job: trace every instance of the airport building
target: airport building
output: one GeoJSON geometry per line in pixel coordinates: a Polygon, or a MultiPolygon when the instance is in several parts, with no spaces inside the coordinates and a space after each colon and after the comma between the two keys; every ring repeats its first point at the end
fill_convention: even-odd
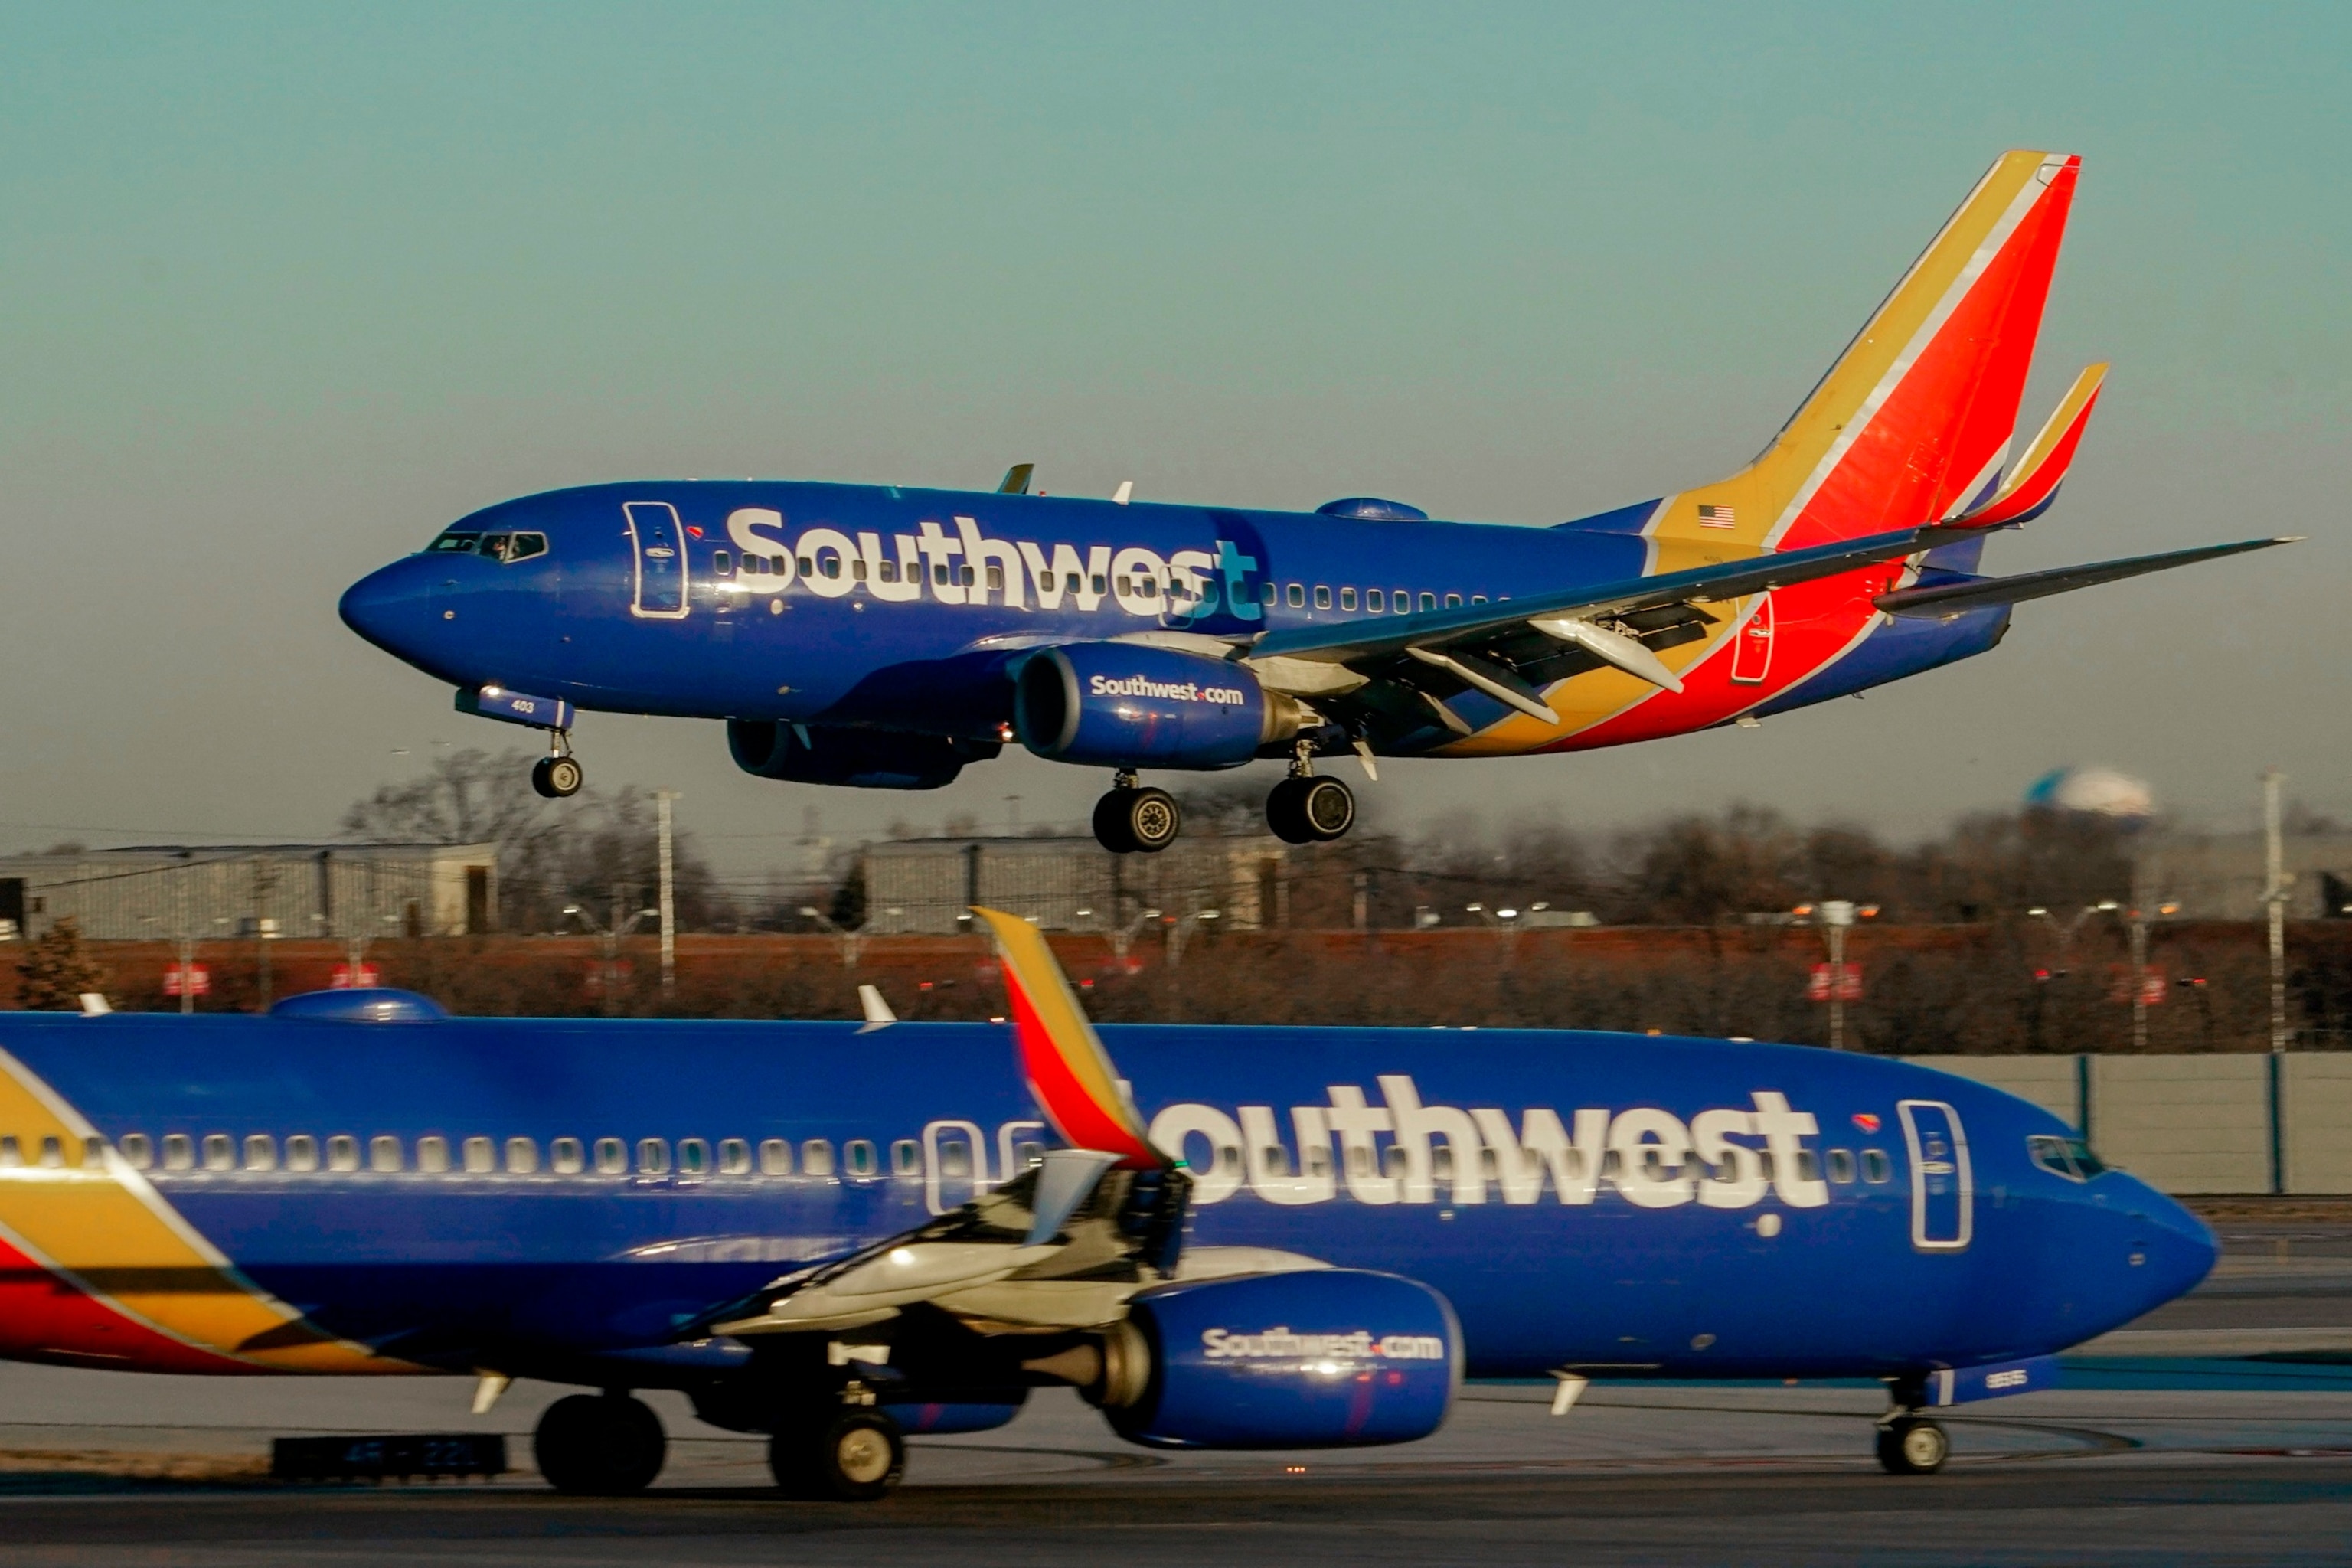
{"type": "Polygon", "coordinates": [[[1286,845],[1269,835],[1214,837],[1185,837],[1160,854],[1113,855],[1090,837],[924,838],[877,843],[865,849],[866,933],[952,933],[967,929],[958,919],[979,903],[1021,915],[1047,930],[1114,931],[1150,908],[1176,917],[1213,915],[1223,930],[1268,930],[1286,923],[1286,845]]]}
{"type": "Polygon", "coordinates": [[[496,846],[486,844],[293,844],[239,846],[152,846],[0,858],[0,940],[37,937],[61,919],[72,918],[84,937],[98,940],[195,940],[268,935],[293,938],[473,934],[495,929],[498,902],[496,846]]]}

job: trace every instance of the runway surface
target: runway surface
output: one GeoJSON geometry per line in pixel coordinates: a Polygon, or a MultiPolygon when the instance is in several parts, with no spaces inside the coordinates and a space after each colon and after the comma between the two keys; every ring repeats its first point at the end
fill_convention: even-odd
{"type": "Polygon", "coordinates": [[[456,1563],[982,1564],[1276,1563],[2282,1563],[2352,1562],[2352,1226],[2223,1224],[2228,1262],[2203,1289],[2070,1362],[2068,1387],[1953,1412],[1954,1463],[1935,1479],[1885,1478],[1868,1457],[1878,1390],[1838,1385],[1598,1385],[1569,1417],[1550,1417],[1545,1387],[1474,1384],[1439,1436],[1401,1448],[1304,1455],[1165,1455],[1127,1447],[1072,1395],[1042,1395],[1008,1428],[915,1444],[904,1490],[872,1508],[788,1503],[769,1490],[761,1443],[700,1426],[676,1397],[652,1396],[673,1436],[670,1464],[652,1494],[615,1502],[557,1498],[530,1474],[529,1430],[557,1388],[524,1384],[478,1421],[461,1380],[161,1379],[33,1367],[0,1367],[0,1562],[61,1564],[456,1563]],[[518,1473],[495,1483],[285,1489],[265,1479],[271,1436],[433,1430],[507,1432],[518,1473]],[[2283,1336],[2314,1343],[2290,1359],[2243,1360],[2283,1336]]]}

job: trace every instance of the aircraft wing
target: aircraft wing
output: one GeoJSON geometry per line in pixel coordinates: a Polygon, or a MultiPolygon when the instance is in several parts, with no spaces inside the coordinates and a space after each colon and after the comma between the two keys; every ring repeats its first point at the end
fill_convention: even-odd
{"type": "Polygon", "coordinates": [[[1277,657],[1343,664],[1402,654],[1412,648],[1441,650],[1473,643],[1534,620],[1610,618],[1679,604],[1726,600],[1904,558],[1935,546],[1943,530],[1917,528],[1867,536],[1803,550],[1756,556],[1677,572],[1537,594],[1496,603],[1267,633],[1247,650],[1250,659],[1277,657]]]}
{"type": "Polygon", "coordinates": [[[1974,577],[1916,585],[1880,595],[1874,603],[1884,612],[1910,618],[1945,618],[1989,605],[2014,604],[2182,565],[2296,542],[2294,536],[2251,540],[1997,578],[1974,577]]]}

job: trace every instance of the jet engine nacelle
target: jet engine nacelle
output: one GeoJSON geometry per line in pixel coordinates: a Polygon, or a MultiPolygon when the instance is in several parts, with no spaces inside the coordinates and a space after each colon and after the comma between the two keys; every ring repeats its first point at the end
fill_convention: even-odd
{"type": "Polygon", "coordinates": [[[951,737],[793,725],[755,721],[730,720],[727,728],[730,753],[738,766],[757,776],[799,783],[907,790],[936,789],[954,781],[966,762],[992,759],[1002,749],[995,742],[978,742],[951,737]]]}
{"type": "Polygon", "coordinates": [[[1162,1447],[1298,1448],[1369,1446],[1417,1440],[1443,1425],[1461,1378],[1464,1360],[1460,1329],[1449,1304],[1434,1289],[1402,1277],[1360,1270],[1318,1269],[1162,1286],[1134,1297],[1128,1319],[1106,1342],[1100,1397],[1115,1429],[1130,1441],[1162,1447]]]}
{"type": "Polygon", "coordinates": [[[1218,658],[1141,644],[1098,641],[1050,647],[1029,657],[1017,675],[1014,710],[1016,733],[1031,752],[1049,759],[1084,764],[1217,770],[1252,761],[1262,746],[1289,739],[1306,721],[1295,699],[1265,691],[1251,670],[1218,658]]]}

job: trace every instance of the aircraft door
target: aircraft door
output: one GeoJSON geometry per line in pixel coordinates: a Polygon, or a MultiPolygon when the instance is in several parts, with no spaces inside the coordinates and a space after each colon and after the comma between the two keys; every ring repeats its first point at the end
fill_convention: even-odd
{"type": "Polygon", "coordinates": [[[957,1120],[941,1120],[926,1124],[921,1138],[926,1201],[932,1215],[941,1215],[966,1203],[989,1188],[986,1146],[982,1130],[973,1122],[957,1120]]]}
{"type": "Polygon", "coordinates": [[[1763,595],[1750,617],[1740,626],[1735,636],[1729,680],[1742,684],[1761,684],[1767,678],[1770,665],[1775,626],[1772,595],[1769,593],[1763,595]]]}
{"type": "Polygon", "coordinates": [[[635,502],[624,504],[635,558],[635,593],[632,613],[641,618],[683,618],[688,613],[688,571],[683,530],[674,508],[667,503],[635,502]]]}
{"type": "Polygon", "coordinates": [[[1913,1246],[1919,1250],[1963,1250],[1969,1246],[1972,1232],[1972,1174],[1965,1134],[1956,1110],[1946,1102],[1905,1100],[1897,1103],[1908,1152],[1912,1195],[1911,1224],[1913,1246]]]}

